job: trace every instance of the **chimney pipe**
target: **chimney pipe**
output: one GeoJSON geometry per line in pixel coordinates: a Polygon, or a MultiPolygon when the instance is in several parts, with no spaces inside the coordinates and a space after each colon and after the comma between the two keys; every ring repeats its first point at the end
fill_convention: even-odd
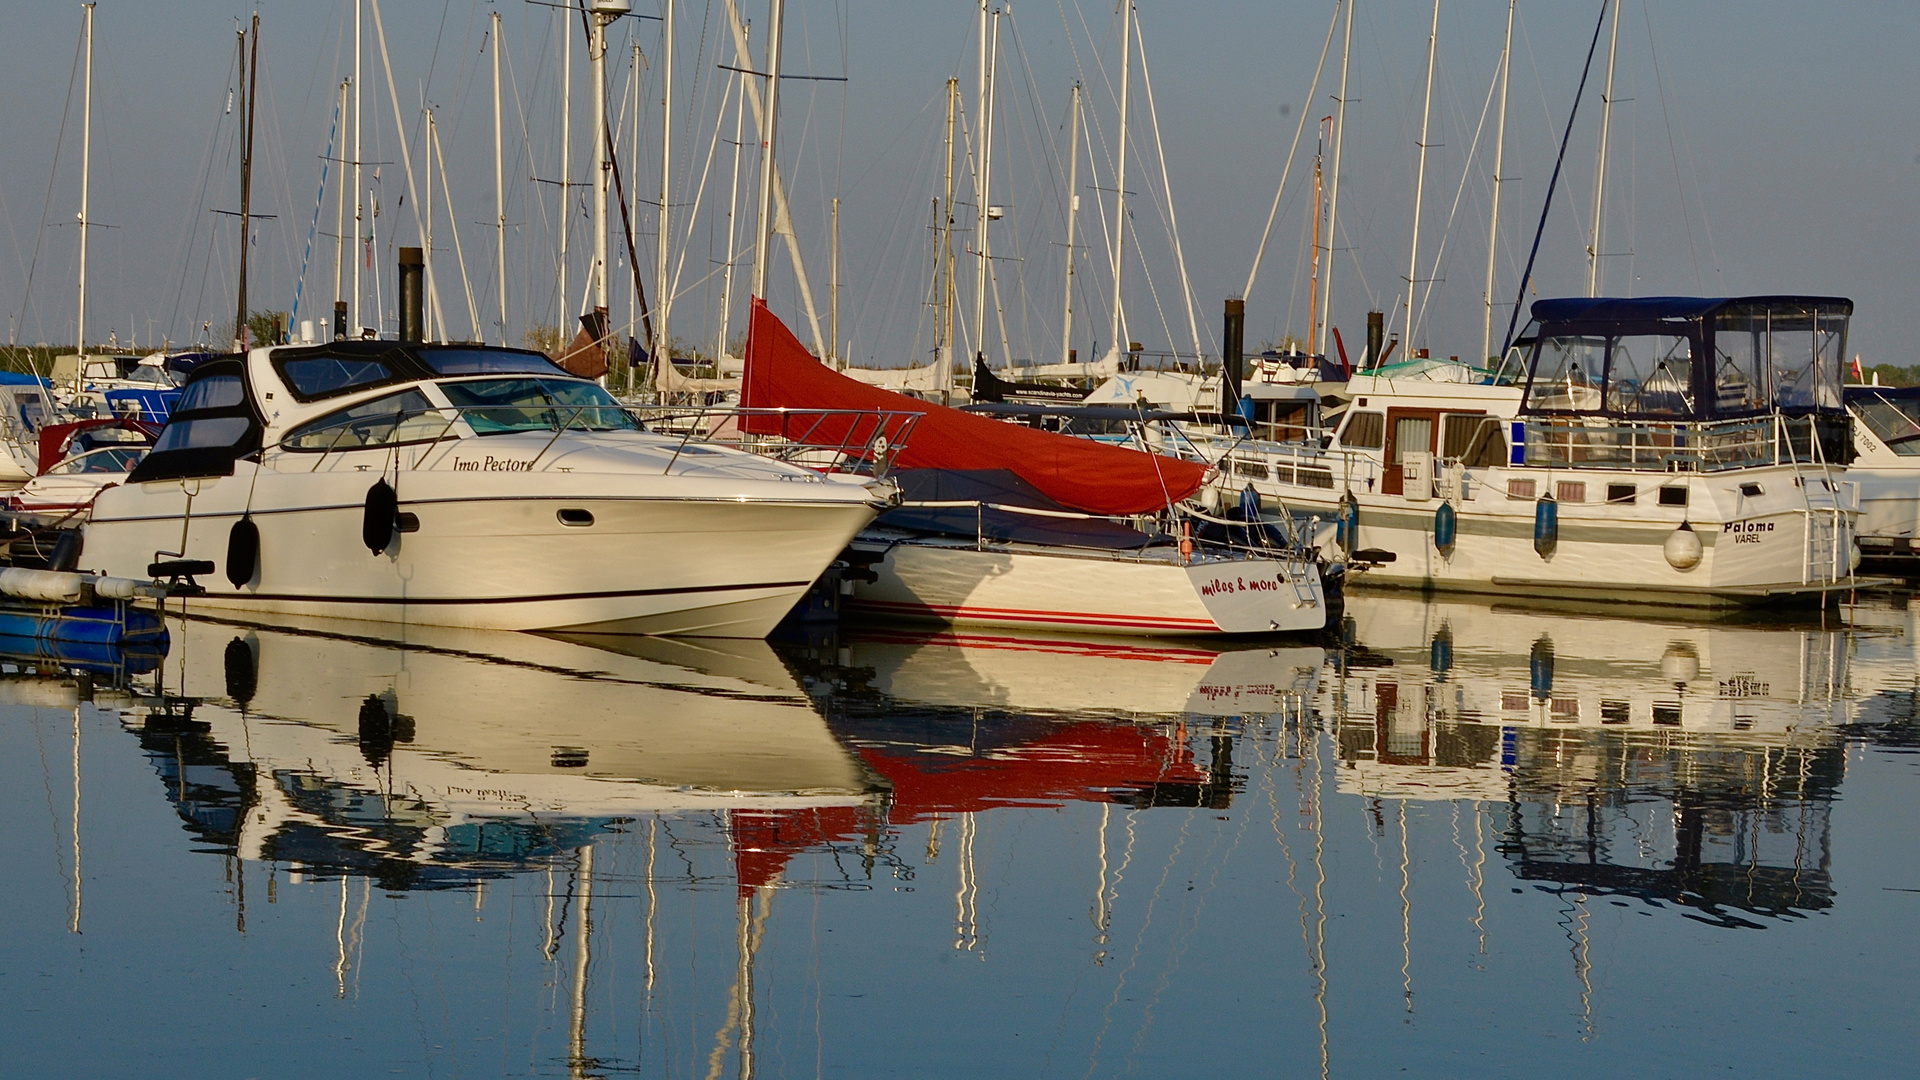
{"type": "Polygon", "coordinates": [[[1384,332],[1384,313],[1370,310],[1367,314],[1367,334],[1365,351],[1363,361],[1363,370],[1370,370],[1378,364],[1382,356],[1384,332]]]}
{"type": "Polygon", "coordinates": [[[338,341],[347,339],[347,325],[348,305],[346,301],[342,300],[334,302],[332,330],[332,339],[338,341]]]}
{"type": "Polygon", "coordinates": [[[1225,301],[1221,389],[1221,410],[1223,417],[1237,415],[1242,394],[1244,319],[1244,298],[1230,298],[1225,301]]]}
{"type": "Polygon", "coordinates": [[[399,252],[399,298],[400,318],[399,339],[404,342],[422,342],[424,338],[424,298],[423,294],[424,266],[423,248],[418,247],[400,247],[399,252]]]}

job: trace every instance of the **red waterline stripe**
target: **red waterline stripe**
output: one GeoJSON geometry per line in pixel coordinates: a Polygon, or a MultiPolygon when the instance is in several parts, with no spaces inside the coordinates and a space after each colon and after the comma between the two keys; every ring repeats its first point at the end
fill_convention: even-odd
{"type": "Polygon", "coordinates": [[[850,603],[854,607],[901,614],[929,614],[944,617],[972,617],[1006,619],[1023,622],[1049,622],[1075,625],[1137,628],[1215,631],[1219,629],[1214,622],[1202,620],[1157,619],[1148,617],[1097,615],[1090,613],[1040,611],[1017,609],[971,608],[943,605],[920,605],[881,601],[857,600],[850,603]]]}

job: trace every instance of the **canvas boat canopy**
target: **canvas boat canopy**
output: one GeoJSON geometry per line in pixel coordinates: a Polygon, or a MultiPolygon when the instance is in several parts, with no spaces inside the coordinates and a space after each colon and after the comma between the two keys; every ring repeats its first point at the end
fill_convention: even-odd
{"type": "Polygon", "coordinates": [[[1836,297],[1776,295],[1727,298],[1664,297],[1547,299],[1532,305],[1533,323],[1516,342],[1527,362],[1526,393],[1521,412],[1536,415],[1591,415],[1633,420],[1698,421],[1754,416],[1776,410],[1798,415],[1841,409],[1843,364],[1852,301],[1836,297]]]}
{"type": "Polygon", "coordinates": [[[782,434],[813,445],[842,446],[883,436],[897,443],[898,430],[874,431],[871,437],[855,429],[860,425],[878,425],[874,411],[921,414],[910,439],[891,462],[901,469],[1008,470],[1061,505],[1090,513],[1120,515],[1156,512],[1195,493],[1203,484],[1207,467],[1200,464],[1013,425],[868,386],[834,372],[817,361],[758,297],[753,300],[741,404],[753,409],[856,410],[865,414],[788,424],[785,417],[744,416],[740,427],[755,434],[782,434]]]}

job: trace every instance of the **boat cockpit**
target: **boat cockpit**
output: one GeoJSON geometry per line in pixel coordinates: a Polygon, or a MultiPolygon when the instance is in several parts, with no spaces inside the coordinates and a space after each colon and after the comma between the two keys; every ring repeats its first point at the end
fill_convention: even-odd
{"type": "Polygon", "coordinates": [[[1710,469],[1797,460],[1844,464],[1852,457],[1841,390],[1847,330],[1853,302],[1840,297],[1758,296],[1734,298],[1663,297],[1550,299],[1533,304],[1533,320],[1509,352],[1506,367],[1525,365],[1520,416],[1526,430],[1525,464],[1710,469]]]}
{"type": "Polygon", "coordinates": [[[130,477],[131,482],[232,474],[236,460],[268,448],[290,453],[325,454],[523,432],[638,432],[640,423],[596,383],[573,376],[538,352],[467,345],[431,345],[381,341],[353,341],[314,346],[278,347],[209,360],[195,368],[170,419],[151,452],[130,477]]]}

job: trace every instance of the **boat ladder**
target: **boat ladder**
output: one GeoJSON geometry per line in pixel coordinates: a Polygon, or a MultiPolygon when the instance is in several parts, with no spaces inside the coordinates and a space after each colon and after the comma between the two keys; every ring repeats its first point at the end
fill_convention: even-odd
{"type": "Polygon", "coordinates": [[[1313,590],[1311,562],[1305,559],[1289,558],[1282,562],[1282,573],[1292,589],[1294,597],[1293,608],[1313,607],[1320,603],[1313,590]]]}

